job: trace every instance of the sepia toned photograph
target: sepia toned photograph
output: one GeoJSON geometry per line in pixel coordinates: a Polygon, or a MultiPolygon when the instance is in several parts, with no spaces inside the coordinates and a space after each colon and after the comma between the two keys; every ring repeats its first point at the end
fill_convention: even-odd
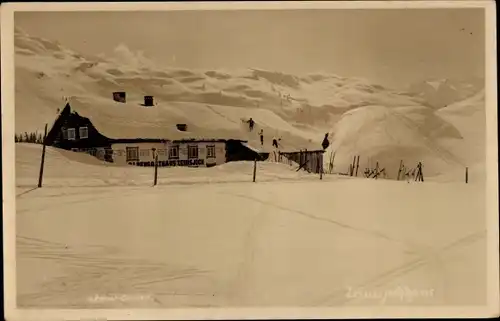
{"type": "Polygon", "coordinates": [[[267,317],[286,318],[335,317],[338,308],[344,317],[393,316],[392,311],[411,318],[445,307],[449,316],[469,315],[498,316],[498,230],[495,5],[490,1],[413,3],[348,1],[344,2],[251,3],[79,4],[2,4],[2,143],[4,210],[4,265],[8,282],[5,295],[12,320],[49,318],[48,311],[110,318],[115,313],[157,311],[162,318],[267,317]]]}

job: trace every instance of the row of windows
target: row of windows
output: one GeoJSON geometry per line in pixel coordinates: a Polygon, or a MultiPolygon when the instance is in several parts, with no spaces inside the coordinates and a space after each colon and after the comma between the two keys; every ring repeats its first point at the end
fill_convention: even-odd
{"type": "MultiPolygon", "coordinates": [[[[127,162],[132,161],[138,161],[140,156],[149,156],[150,149],[143,149],[139,150],[139,147],[126,147],[126,158],[127,162]]],[[[188,145],[188,159],[198,159],[199,149],[197,145],[188,145]]],[[[179,159],[179,146],[172,146],[168,149],[168,159],[179,159]]],[[[214,144],[206,147],[207,151],[207,158],[215,158],[215,148],[214,144]]],[[[158,150],[158,155],[163,155],[167,150],[158,150]]]]}
{"type": "MultiPolygon", "coordinates": [[[[63,127],[62,131],[63,139],[68,140],[76,140],[76,129],[74,128],[70,128],[64,129],[63,127]]],[[[80,139],[84,139],[88,138],[88,127],[79,127],[79,137],[80,139]]]]}

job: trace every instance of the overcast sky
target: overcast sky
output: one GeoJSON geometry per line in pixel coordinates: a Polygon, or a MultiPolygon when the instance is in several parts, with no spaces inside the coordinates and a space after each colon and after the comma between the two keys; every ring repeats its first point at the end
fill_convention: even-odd
{"type": "Polygon", "coordinates": [[[162,64],[185,68],[260,68],[293,73],[330,72],[345,76],[357,76],[367,78],[378,83],[396,86],[427,78],[454,78],[483,77],[485,66],[485,26],[483,9],[432,9],[328,10],[207,11],[131,12],[19,12],[15,14],[15,25],[32,35],[56,40],[71,49],[88,54],[111,53],[121,42],[133,50],[142,50],[146,56],[162,64]]]}

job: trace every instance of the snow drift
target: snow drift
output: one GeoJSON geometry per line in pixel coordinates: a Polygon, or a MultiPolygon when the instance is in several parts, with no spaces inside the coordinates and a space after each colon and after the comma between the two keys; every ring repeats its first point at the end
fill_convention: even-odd
{"type": "MultiPolygon", "coordinates": [[[[360,166],[363,171],[365,167],[375,167],[378,161],[380,168],[385,168],[389,178],[397,178],[400,161],[404,161],[405,166],[414,168],[421,161],[425,167],[425,174],[432,176],[442,173],[450,166],[456,166],[460,165],[459,159],[435,142],[439,139],[444,138],[461,139],[460,133],[456,128],[435,115],[432,111],[425,107],[404,107],[391,109],[381,106],[368,106],[355,109],[345,113],[333,129],[332,144],[326,153],[336,152],[335,165],[342,172],[347,172],[348,165],[352,163],[354,155],[360,155],[360,166]]],[[[328,156],[324,162],[329,162],[328,156]]]]}
{"type": "MultiPolygon", "coordinates": [[[[121,166],[101,161],[90,155],[48,147],[46,151],[43,186],[50,188],[57,187],[61,188],[76,187],[108,187],[151,186],[153,182],[153,168],[121,166]]],[[[158,185],[187,184],[203,184],[241,182],[251,183],[253,178],[253,162],[231,162],[214,167],[190,168],[184,167],[158,168],[158,185]]],[[[17,143],[16,148],[16,186],[21,194],[22,192],[37,187],[42,149],[41,145],[24,143],[17,143]]],[[[309,174],[303,171],[297,172],[297,167],[279,163],[267,162],[259,162],[257,168],[257,182],[281,181],[319,180],[319,176],[309,174]]]]}
{"type": "Polygon", "coordinates": [[[460,158],[462,162],[472,166],[475,164],[484,164],[486,156],[486,121],[485,98],[485,92],[483,89],[475,95],[467,99],[450,105],[437,111],[436,114],[449,123],[454,125],[459,131],[462,137],[462,140],[447,139],[443,140],[442,144],[460,158]]]}

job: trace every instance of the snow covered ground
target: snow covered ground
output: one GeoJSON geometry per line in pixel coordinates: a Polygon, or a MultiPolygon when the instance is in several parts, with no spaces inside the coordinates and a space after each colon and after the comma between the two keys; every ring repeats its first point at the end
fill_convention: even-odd
{"type": "Polygon", "coordinates": [[[326,175],[322,181],[318,176],[294,171],[296,167],[268,162],[258,164],[257,183],[251,183],[252,165],[244,162],[203,169],[160,169],[160,184],[151,187],[152,169],[103,166],[90,156],[48,148],[44,185],[42,189],[33,189],[37,181],[40,145],[16,144],[17,224],[17,301],[20,307],[82,308],[165,307],[290,306],[391,305],[472,305],[485,303],[485,274],[486,264],[484,183],[442,182],[410,183],[326,175]]]}

